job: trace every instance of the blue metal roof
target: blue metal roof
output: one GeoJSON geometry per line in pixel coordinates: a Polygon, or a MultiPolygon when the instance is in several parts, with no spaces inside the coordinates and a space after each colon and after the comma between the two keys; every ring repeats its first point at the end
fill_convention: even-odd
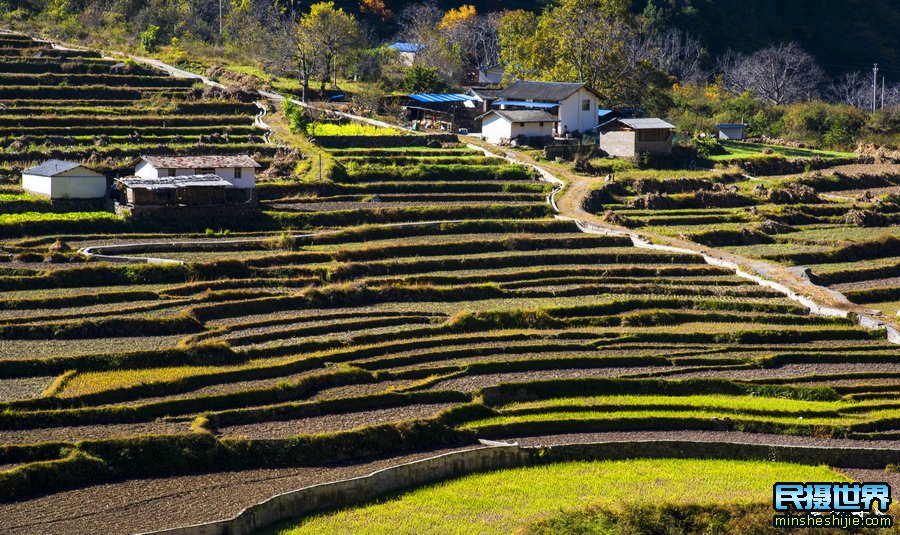
{"type": "Polygon", "coordinates": [[[723,123],[714,125],[718,128],[746,128],[749,126],[745,124],[735,124],[723,123]]]}
{"type": "Polygon", "coordinates": [[[598,116],[602,117],[603,116],[610,114],[614,112],[614,110],[610,109],[598,109],[598,116]]]}
{"type": "Polygon", "coordinates": [[[474,100],[474,97],[463,94],[409,94],[408,97],[420,102],[460,102],[474,100]]]}
{"type": "Polygon", "coordinates": [[[499,106],[503,105],[524,107],[546,109],[558,107],[559,103],[535,102],[500,99],[493,103],[494,106],[499,106]]]}
{"type": "Polygon", "coordinates": [[[388,46],[387,48],[397,50],[400,52],[404,52],[415,53],[424,48],[424,45],[412,43],[401,42],[397,42],[388,46]]]}

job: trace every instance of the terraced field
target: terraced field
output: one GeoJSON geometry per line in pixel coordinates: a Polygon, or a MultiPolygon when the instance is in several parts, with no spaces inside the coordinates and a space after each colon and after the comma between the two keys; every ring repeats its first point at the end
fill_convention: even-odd
{"type": "Polygon", "coordinates": [[[798,175],[750,176],[735,168],[680,178],[675,171],[668,177],[643,178],[638,174],[602,185],[592,193],[590,209],[595,213],[607,215],[609,221],[663,235],[679,237],[749,257],[785,264],[806,272],[812,281],[844,293],[851,301],[881,311],[887,320],[896,320],[900,304],[900,203],[900,166],[855,164],[834,167],[798,175]]]}
{"type": "Polygon", "coordinates": [[[121,63],[101,57],[97,52],[54,48],[48,43],[35,41],[25,35],[0,33],[0,174],[17,181],[17,171],[51,158],[75,159],[109,175],[129,171],[129,163],[142,154],[241,153],[254,154],[259,162],[267,166],[276,149],[263,143],[263,131],[254,126],[254,116],[259,113],[252,95],[236,91],[218,91],[194,86],[194,80],[173,78],[162,72],[128,61],[121,63]]]}
{"type": "MultiPolygon", "coordinates": [[[[19,502],[0,507],[5,533],[48,532],[67,524],[71,533],[87,528],[72,518],[25,524],[14,512],[65,508],[81,495],[63,489],[153,476],[146,493],[200,474],[225,478],[225,471],[294,470],[474,444],[477,438],[503,439],[577,433],[734,432],[872,441],[900,438],[900,367],[897,350],[880,332],[863,330],[849,320],[811,316],[799,303],[692,255],[636,247],[626,238],[581,233],[572,222],[554,219],[546,198],[552,188],[533,171],[460,145],[411,136],[397,149],[332,149],[341,167],[332,181],[271,183],[259,191],[273,217],[299,231],[233,241],[217,237],[170,244],[137,234],[127,254],[170,259],[181,263],[57,265],[46,269],[5,268],[0,279],[0,465],[0,500],[19,502]],[[28,496],[57,493],[55,501],[28,496]]],[[[92,513],[90,527],[113,521],[120,531],[161,528],[205,519],[159,497],[152,519],[110,513],[126,507],[129,483],[103,486],[103,513],[92,513]]],[[[232,485],[211,500],[258,500],[257,496],[232,485]]],[[[51,236],[16,246],[46,246],[51,236]]],[[[102,237],[85,235],[81,243],[101,244],[102,237]]]]}

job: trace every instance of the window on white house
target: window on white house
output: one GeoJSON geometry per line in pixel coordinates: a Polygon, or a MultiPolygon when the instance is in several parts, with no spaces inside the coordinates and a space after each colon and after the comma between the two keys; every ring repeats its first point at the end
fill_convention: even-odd
{"type": "Polygon", "coordinates": [[[541,127],[543,127],[544,126],[544,122],[540,122],[539,125],[541,127]]]}
{"type": "Polygon", "coordinates": [[[167,175],[170,177],[175,177],[176,175],[177,169],[173,168],[169,168],[168,170],[167,168],[167,175]]]}
{"type": "Polygon", "coordinates": [[[525,125],[525,123],[524,122],[520,122],[519,125],[520,127],[524,127],[525,125]]]}
{"type": "Polygon", "coordinates": [[[242,177],[242,168],[236,168],[235,167],[233,177],[234,175],[234,179],[241,179],[242,177]]]}
{"type": "Polygon", "coordinates": [[[582,104],[582,110],[585,111],[590,111],[591,109],[591,103],[590,99],[583,99],[582,104]]]}

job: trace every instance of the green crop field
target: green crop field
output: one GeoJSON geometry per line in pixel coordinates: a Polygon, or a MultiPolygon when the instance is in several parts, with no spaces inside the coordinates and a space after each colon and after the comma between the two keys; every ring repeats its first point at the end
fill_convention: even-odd
{"type": "MultiPolygon", "coordinates": [[[[102,212],[69,212],[7,186],[0,202],[0,517],[19,518],[17,506],[74,510],[100,492],[110,511],[125,511],[138,492],[150,503],[203,489],[205,502],[240,508],[294,488],[368,473],[395,462],[476,445],[479,439],[538,441],[550,435],[632,433],[642,436],[741,433],[745,440],[852,441],[861,445],[900,438],[900,365],[895,344],[845,318],[812,316],[802,304],[695,255],[636,247],[628,237],[589,234],[556,215],[547,200],[553,189],[530,167],[483,153],[449,136],[404,135],[319,119],[326,126],[315,149],[330,165],[322,181],[298,172],[258,183],[259,212],[245,218],[159,218],[141,223],[102,212]],[[90,260],[77,251],[84,246],[153,262],[90,260]]],[[[731,169],[671,179],[655,172],[617,179],[596,192],[589,209],[612,212],[636,225],[718,246],[747,249],[787,265],[813,265],[812,278],[863,282],[896,276],[896,214],[889,201],[793,200],[810,177],[766,180],[773,197],[731,169]]],[[[68,57],[82,72],[61,86],[56,67],[10,66],[0,96],[13,103],[0,114],[0,131],[17,132],[0,155],[12,170],[58,151],[112,173],[145,148],[136,138],[155,134],[164,152],[251,152],[268,166],[278,149],[253,138],[252,103],[190,96],[200,88],[138,67],[129,74],[109,74],[106,59],[68,57]],[[215,132],[235,140],[213,146],[196,142],[215,132]],[[56,135],[72,136],[73,145],[57,146],[56,135]]],[[[297,530],[387,530],[428,531],[435,503],[448,507],[443,522],[462,532],[484,521],[487,531],[505,532],[548,519],[567,504],[608,506],[639,491],[683,505],[717,502],[758,505],[771,493],[771,481],[841,479],[827,468],[744,462],[663,460],[555,465],[477,475],[391,498],[391,508],[375,504],[314,517],[297,530]],[[503,492],[463,499],[459,493],[486,485],[503,492]],[[545,497],[516,498],[546,479],[545,497]]],[[[198,521],[185,507],[139,515],[121,528],[137,533],[198,521]]],[[[874,304],[897,302],[893,287],[859,288],[852,298],[874,304]]]]}
{"type": "Polygon", "coordinates": [[[259,110],[252,102],[237,94],[206,92],[191,80],[173,78],[160,71],[131,62],[115,68],[117,61],[89,52],[53,50],[45,42],[25,41],[29,46],[8,50],[17,52],[0,57],[0,99],[5,104],[0,112],[0,174],[13,178],[13,170],[25,168],[51,158],[75,160],[111,174],[129,171],[131,162],[141,154],[250,153],[266,166],[276,150],[262,142],[263,131],[254,126],[253,121],[259,110]]]}
{"type": "Polygon", "coordinates": [[[779,481],[844,481],[844,477],[827,468],[775,463],[696,460],[633,460],[629,461],[573,462],[473,475],[408,492],[367,505],[313,516],[298,525],[267,530],[266,534],[293,535],[327,533],[416,534],[463,533],[513,533],[553,515],[594,507],[609,507],[617,509],[644,504],[690,504],[694,505],[766,503],[771,500],[772,484],[779,481]]]}

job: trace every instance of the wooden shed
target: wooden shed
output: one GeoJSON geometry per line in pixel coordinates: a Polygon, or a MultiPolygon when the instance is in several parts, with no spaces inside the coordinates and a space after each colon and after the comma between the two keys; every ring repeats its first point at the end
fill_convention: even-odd
{"type": "Polygon", "coordinates": [[[215,174],[149,178],[132,176],[116,179],[117,187],[124,191],[127,204],[134,207],[149,206],[198,206],[221,205],[226,204],[226,188],[232,187],[230,183],[215,174]]]}

